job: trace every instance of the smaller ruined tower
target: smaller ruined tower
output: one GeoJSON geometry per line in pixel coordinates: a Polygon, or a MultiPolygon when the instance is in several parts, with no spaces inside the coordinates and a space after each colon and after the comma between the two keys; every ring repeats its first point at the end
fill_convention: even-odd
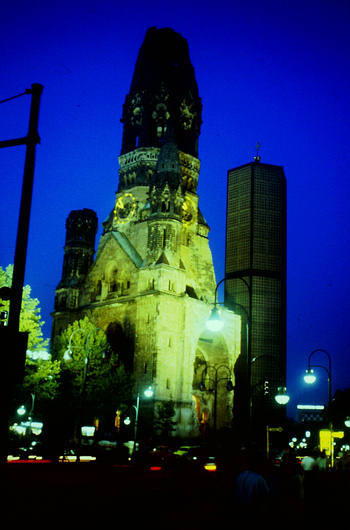
{"type": "MultiPolygon", "coordinates": [[[[93,259],[95,251],[95,240],[98,223],[96,213],[89,209],[71,211],[66,221],[66,235],[63,264],[62,277],[56,289],[55,304],[55,312],[73,310],[77,307],[79,295],[79,290],[83,283],[93,259]]],[[[59,318],[55,322],[56,328],[53,334],[57,333],[57,326],[59,326],[59,318]]]]}

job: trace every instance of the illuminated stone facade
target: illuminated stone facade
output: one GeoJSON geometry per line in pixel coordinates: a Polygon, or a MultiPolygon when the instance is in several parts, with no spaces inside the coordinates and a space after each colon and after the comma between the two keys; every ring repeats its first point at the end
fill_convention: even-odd
{"type": "Polygon", "coordinates": [[[201,120],[201,104],[186,41],[172,30],[151,28],[147,33],[136,64],[133,80],[123,108],[123,140],[119,163],[119,184],[113,209],[105,222],[95,259],[92,255],[96,230],[93,212],[86,210],[72,212],[68,218],[63,275],[56,291],[55,310],[53,317],[53,336],[59,333],[73,320],[86,316],[97,326],[105,330],[111,344],[127,367],[134,372],[139,390],[151,383],[155,389],[154,408],[159,402],[174,401],[178,436],[188,437],[199,435],[200,429],[230,427],[232,418],[233,392],[225,387],[229,379],[233,380],[234,366],[240,352],[240,317],[227,310],[221,312],[226,325],[220,335],[207,331],[205,325],[213,306],[216,282],[208,237],[209,228],[198,206],[197,186],[200,166],[197,149],[201,120]]]}

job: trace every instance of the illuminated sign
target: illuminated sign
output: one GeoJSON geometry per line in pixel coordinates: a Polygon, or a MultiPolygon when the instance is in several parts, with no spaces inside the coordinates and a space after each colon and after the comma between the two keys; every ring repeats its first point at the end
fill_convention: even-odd
{"type": "Polygon", "coordinates": [[[320,448],[321,453],[324,449],[328,457],[332,455],[333,444],[334,438],[343,438],[344,436],[344,432],[342,431],[332,431],[328,429],[319,430],[320,448]]]}
{"type": "Polygon", "coordinates": [[[324,405],[297,405],[297,409],[302,410],[324,410],[324,405]]]}

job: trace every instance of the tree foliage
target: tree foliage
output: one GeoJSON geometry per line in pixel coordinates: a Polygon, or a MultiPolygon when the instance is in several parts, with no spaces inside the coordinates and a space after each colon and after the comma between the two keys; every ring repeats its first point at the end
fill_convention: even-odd
{"type": "MultiPolygon", "coordinates": [[[[28,399],[32,393],[35,397],[35,413],[37,417],[41,416],[46,401],[54,399],[57,395],[59,389],[60,363],[51,361],[49,357],[46,360],[39,357],[35,360],[29,356],[30,353],[37,353],[46,351],[48,346],[48,339],[43,338],[42,328],[45,322],[41,319],[41,311],[39,305],[39,299],[31,297],[31,286],[25,285],[22,292],[22,300],[19,327],[19,331],[28,332],[28,344],[25,368],[24,378],[21,384],[16,387],[13,397],[13,411],[28,399]]],[[[13,265],[8,265],[4,270],[0,265],[0,288],[5,287],[11,287],[12,283],[13,269],[13,265]]],[[[1,311],[9,311],[9,300],[0,299],[1,311]]]]}
{"type": "Polygon", "coordinates": [[[173,401],[167,401],[165,402],[161,402],[157,405],[156,414],[154,425],[156,431],[161,439],[166,440],[171,436],[176,427],[176,423],[173,419],[175,415],[175,410],[173,401]]]}
{"type": "MultiPolygon", "coordinates": [[[[20,316],[19,331],[28,332],[28,349],[32,351],[48,348],[48,339],[43,338],[42,328],[45,323],[41,317],[41,311],[39,305],[39,299],[31,297],[31,289],[30,285],[24,285],[22,293],[22,300],[20,316]]],[[[8,265],[4,270],[0,265],[0,287],[11,287],[12,283],[13,265],[8,265]]],[[[2,305],[1,309],[4,311],[9,311],[9,301],[0,299],[2,305]]]]}
{"type": "Polygon", "coordinates": [[[132,387],[132,382],[130,377],[119,362],[118,353],[111,349],[104,331],[96,327],[86,318],[75,321],[64,330],[60,335],[56,337],[52,349],[53,358],[61,363],[61,390],[70,406],[80,410],[83,419],[91,421],[95,417],[111,421],[114,417],[117,410],[122,410],[130,399],[132,387]]]}
{"type": "Polygon", "coordinates": [[[25,374],[22,387],[24,393],[33,393],[37,396],[39,400],[51,400],[57,397],[59,390],[61,367],[59,361],[53,361],[50,359],[44,359],[32,360],[27,357],[25,368],[25,374]]]}

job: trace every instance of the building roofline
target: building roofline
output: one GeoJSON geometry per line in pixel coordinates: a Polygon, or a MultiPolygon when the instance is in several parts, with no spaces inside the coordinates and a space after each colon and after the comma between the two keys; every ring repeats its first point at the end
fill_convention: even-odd
{"type": "Polygon", "coordinates": [[[284,172],[284,166],[274,164],[264,163],[260,162],[262,161],[252,161],[233,168],[228,169],[227,171],[228,173],[232,171],[240,169],[245,167],[252,166],[256,167],[261,166],[268,167],[281,168],[284,172]]]}

